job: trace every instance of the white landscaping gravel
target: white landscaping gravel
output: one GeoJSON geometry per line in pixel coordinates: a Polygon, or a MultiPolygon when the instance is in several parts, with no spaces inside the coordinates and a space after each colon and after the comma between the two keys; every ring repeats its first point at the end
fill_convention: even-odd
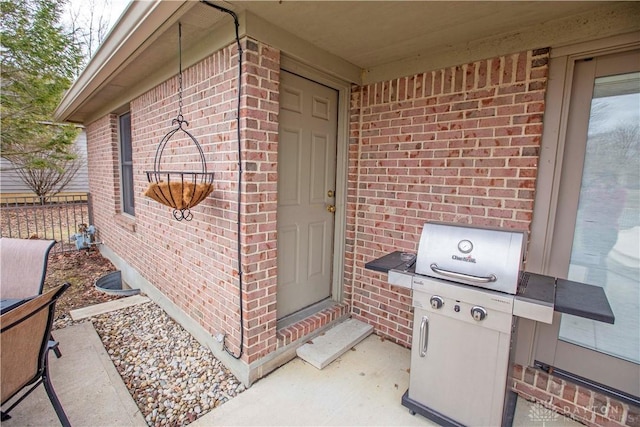
{"type": "Polygon", "coordinates": [[[168,426],[186,425],[242,392],[245,388],[213,354],[170,317],[156,303],[150,302],[100,315],[90,318],[114,364],[149,426],[168,426]]]}

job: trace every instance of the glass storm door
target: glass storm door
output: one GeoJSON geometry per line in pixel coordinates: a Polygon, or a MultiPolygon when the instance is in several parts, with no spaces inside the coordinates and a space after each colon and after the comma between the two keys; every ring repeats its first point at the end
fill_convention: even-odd
{"type": "Polygon", "coordinates": [[[562,315],[554,365],[558,368],[636,396],[640,382],[640,51],[624,53],[576,61],[567,125],[567,134],[562,167],[556,227],[553,240],[553,252],[562,260],[567,279],[603,287],[615,316],[615,325],[608,324],[570,315],[562,315]]]}

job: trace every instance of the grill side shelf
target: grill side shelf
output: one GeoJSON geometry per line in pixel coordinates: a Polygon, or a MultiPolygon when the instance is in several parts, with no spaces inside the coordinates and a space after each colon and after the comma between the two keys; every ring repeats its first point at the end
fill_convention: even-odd
{"type": "Polygon", "coordinates": [[[365,264],[365,268],[371,270],[386,273],[393,269],[400,269],[404,266],[405,262],[401,260],[402,251],[396,251],[376,259],[369,262],[365,264]]]}
{"type": "Polygon", "coordinates": [[[411,262],[403,261],[401,258],[402,251],[396,251],[379,258],[371,261],[365,264],[365,268],[367,269],[384,273],[388,273],[388,283],[392,285],[411,289],[412,285],[412,276],[415,271],[415,257],[411,262]]]}
{"type": "MultiPolygon", "coordinates": [[[[558,278],[556,281],[555,292],[551,291],[554,287],[544,280],[539,281],[544,285],[533,286],[538,280],[531,281],[531,276],[525,290],[521,288],[516,296],[516,301],[520,300],[518,305],[525,303],[527,308],[543,309],[546,324],[551,322],[546,321],[549,306],[555,311],[612,324],[616,320],[604,290],[600,287],[558,278]]],[[[405,274],[413,274],[415,266],[406,269],[406,263],[401,260],[402,251],[395,251],[365,264],[365,268],[370,270],[387,273],[391,270],[399,270],[405,274]]],[[[536,279],[548,277],[527,273],[536,279]]]]}
{"type": "Polygon", "coordinates": [[[555,311],[560,312],[611,324],[614,324],[615,317],[607,298],[603,288],[600,287],[558,278],[556,284],[556,290],[555,311]]]}

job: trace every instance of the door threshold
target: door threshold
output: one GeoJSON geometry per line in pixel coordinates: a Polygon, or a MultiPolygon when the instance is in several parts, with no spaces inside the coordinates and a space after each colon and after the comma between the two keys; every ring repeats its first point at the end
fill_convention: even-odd
{"type": "Polygon", "coordinates": [[[289,315],[277,320],[277,331],[287,327],[299,322],[304,319],[326,309],[338,304],[337,302],[332,300],[331,298],[327,298],[317,303],[311,305],[289,315]]]}

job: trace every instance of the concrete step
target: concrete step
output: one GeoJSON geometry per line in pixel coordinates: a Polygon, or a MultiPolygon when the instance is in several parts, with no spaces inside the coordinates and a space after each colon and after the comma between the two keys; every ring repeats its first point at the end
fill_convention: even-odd
{"type": "Polygon", "coordinates": [[[322,369],[365,338],[373,332],[373,326],[367,324],[358,320],[353,319],[349,319],[336,325],[323,334],[315,338],[297,349],[297,355],[302,359],[318,369],[322,369]]]}

